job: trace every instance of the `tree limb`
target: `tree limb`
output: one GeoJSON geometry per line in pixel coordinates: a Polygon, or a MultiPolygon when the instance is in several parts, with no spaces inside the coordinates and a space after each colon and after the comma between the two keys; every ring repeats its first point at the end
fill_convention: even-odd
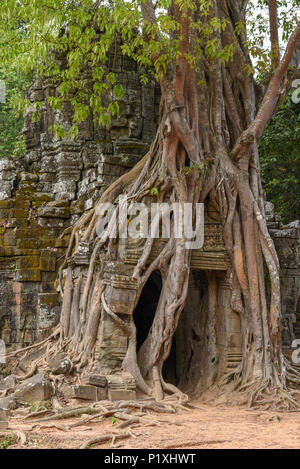
{"type": "Polygon", "coordinates": [[[260,108],[254,120],[245,132],[241,136],[232,153],[236,157],[240,152],[243,146],[252,144],[254,140],[260,138],[266,125],[272,117],[276,109],[280,93],[280,88],[282,80],[286,73],[291,62],[295,48],[296,48],[300,35],[300,21],[290,38],[284,55],[280,63],[274,72],[269,84],[268,88],[260,108]]]}
{"type": "Polygon", "coordinates": [[[269,10],[270,33],[271,42],[272,58],[273,66],[276,67],[279,65],[280,61],[279,37],[278,28],[278,17],[277,0],[269,0],[268,4],[269,10]]]}

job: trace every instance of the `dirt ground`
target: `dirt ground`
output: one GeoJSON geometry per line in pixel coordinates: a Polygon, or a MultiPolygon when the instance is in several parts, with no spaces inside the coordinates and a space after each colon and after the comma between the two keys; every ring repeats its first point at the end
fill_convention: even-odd
{"type": "MultiPolygon", "coordinates": [[[[124,440],[116,440],[113,447],[124,449],[247,449],[300,449],[300,412],[286,413],[265,412],[250,410],[246,408],[219,406],[215,407],[201,403],[193,402],[195,408],[187,411],[181,410],[174,414],[153,414],[151,411],[147,417],[151,424],[156,423],[156,426],[137,426],[131,430],[133,435],[124,440]]],[[[12,418],[9,423],[9,428],[6,432],[1,431],[0,442],[9,441],[8,437],[14,432],[22,431],[26,435],[27,441],[25,445],[20,443],[8,447],[12,448],[63,449],[78,448],[86,441],[92,438],[111,433],[117,433],[116,427],[119,423],[115,419],[107,418],[99,422],[96,421],[65,431],[50,426],[54,424],[70,424],[86,417],[85,415],[62,421],[52,421],[44,422],[50,427],[46,428],[32,427],[32,422],[24,421],[21,416],[12,418]]],[[[111,441],[94,445],[93,448],[112,448],[111,441]]]]}

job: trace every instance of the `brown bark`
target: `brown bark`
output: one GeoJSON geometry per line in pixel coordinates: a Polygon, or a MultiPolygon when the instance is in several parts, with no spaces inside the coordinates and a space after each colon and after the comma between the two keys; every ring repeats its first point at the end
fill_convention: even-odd
{"type": "MultiPolygon", "coordinates": [[[[156,137],[149,152],[134,169],[114,183],[103,195],[98,203],[115,201],[124,190],[131,199],[139,202],[155,185],[159,190],[160,202],[167,198],[180,203],[191,202],[195,204],[210,197],[222,218],[225,245],[232,262],[232,307],[241,317],[243,344],[243,358],[240,367],[218,382],[223,384],[233,380],[237,389],[247,392],[249,402],[265,403],[266,394],[281,403],[283,399],[296,406],[287,389],[286,378],[299,382],[297,374],[285,361],[281,353],[280,334],[280,290],[278,258],[267,228],[264,212],[264,205],[256,143],[277,105],[282,81],[287,70],[296,44],[300,36],[300,23],[290,39],[285,55],[274,71],[266,95],[255,117],[254,82],[244,69],[249,59],[244,43],[235,33],[235,22],[245,20],[245,2],[215,0],[208,21],[212,17],[227,18],[227,30],[214,33],[223,47],[235,41],[236,46],[233,61],[226,64],[217,59],[199,57],[199,70],[193,71],[184,55],[193,49],[193,35],[190,29],[191,10],[186,15],[173,5],[173,11],[180,25],[180,57],[170,65],[160,82],[162,97],[160,112],[160,122],[156,137]],[[271,302],[268,310],[264,278],[264,261],[267,266],[271,282],[271,302]],[[195,163],[195,168],[185,173],[180,169],[195,163]],[[205,86],[196,85],[200,78],[205,86]]],[[[132,373],[140,389],[161,399],[165,392],[177,392],[176,388],[166,383],[162,376],[162,367],[170,352],[172,339],[186,299],[190,269],[190,251],[186,249],[184,237],[175,240],[173,235],[161,253],[153,262],[148,263],[153,240],[147,240],[144,252],[134,272],[138,285],[137,299],[152,271],[161,271],[163,285],[153,324],[137,358],[135,325],[126,323],[110,310],[103,293],[101,270],[96,274],[95,263],[109,258],[111,249],[104,249],[106,241],[97,240],[96,227],[99,217],[94,210],[79,221],[73,230],[64,268],[68,259],[77,248],[79,229],[83,230],[82,241],[95,243],[82,298],[78,294],[78,285],[72,297],[72,270],[68,265],[62,313],[62,339],[70,339],[70,350],[79,368],[85,366],[92,357],[98,331],[101,307],[129,337],[129,347],[122,367],[132,373]],[[77,327],[79,314],[81,327],[77,327]]],[[[208,357],[217,355],[215,332],[216,288],[215,280],[208,272],[209,310],[208,333],[210,337],[208,357]]],[[[141,5],[145,22],[155,23],[156,19],[152,1],[148,0],[141,5]]],[[[218,377],[215,369],[210,366],[208,382],[212,385],[218,377]]],[[[274,19],[276,5],[270,0],[270,18],[274,19]]],[[[276,29],[273,24],[272,44],[275,48],[276,29]]],[[[200,12],[194,11],[195,19],[200,12]]]]}

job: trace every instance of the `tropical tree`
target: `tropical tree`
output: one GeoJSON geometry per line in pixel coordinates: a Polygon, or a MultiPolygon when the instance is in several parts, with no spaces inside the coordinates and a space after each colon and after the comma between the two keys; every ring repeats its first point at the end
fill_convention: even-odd
{"type": "Polygon", "coordinates": [[[17,106],[18,96],[22,100],[28,87],[30,78],[27,74],[21,73],[12,66],[7,68],[2,65],[0,68],[0,79],[3,86],[3,93],[5,92],[4,100],[0,104],[0,157],[17,157],[23,154],[25,150],[25,144],[21,132],[23,122],[22,113],[18,111],[17,106]]]}
{"type": "Polygon", "coordinates": [[[259,142],[259,152],[261,164],[261,170],[265,192],[268,200],[272,202],[281,216],[283,221],[287,223],[300,218],[300,160],[299,156],[300,136],[300,108],[298,102],[293,102],[292,95],[287,96],[280,108],[271,121],[266,127],[262,136],[259,142]]]}
{"type": "MultiPolygon", "coordinates": [[[[74,108],[74,126],[66,131],[76,134],[76,125],[87,116],[90,106],[99,124],[108,124],[111,116],[118,111],[117,97],[123,94],[112,73],[104,73],[107,54],[116,37],[121,37],[123,54],[133,58],[145,71],[141,80],[147,80],[147,72],[154,75],[161,89],[158,131],[149,151],[131,171],[112,184],[101,197],[99,203],[114,202],[122,212],[118,196],[125,193],[132,202],[144,201],[154,188],[160,202],[171,200],[181,204],[203,202],[209,199],[219,213],[222,221],[224,242],[232,264],[231,282],[233,310],[240,314],[243,340],[243,355],[241,364],[219,382],[222,387],[231,382],[236,390],[244,391],[250,402],[273,402],[297,405],[288,388],[287,379],[298,384],[300,376],[282,356],[280,332],[280,286],[278,257],[267,229],[257,143],[264,129],[276,111],[293,77],[290,65],[300,34],[300,24],[295,14],[288,18],[289,12],[298,3],[291,1],[261,0],[255,4],[246,0],[121,0],[99,1],[49,0],[3,0],[0,9],[4,21],[2,37],[8,46],[2,54],[7,61],[16,54],[20,55],[24,67],[38,61],[40,75],[49,74],[60,83],[61,97],[52,98],[51,103],[55,108],[75,90],[71,97],[74,108]],[[260,102],[256,102],[255,70],[250,58],[250,51],[256,58],[264,57],[264,64],[258,59],[258,66],[264,66],[265,91],[260,102]],[[94,85],[91,94],[87,93],[81,71],[87,62],[93,66],[94,85]],[[270,52],[266,53],[268,45],[250,42],[255,36],[255,22],[260,37],[270,32],[270,52]],[[101,98],[112,84],[115,99],[106,106],[101,98]],[[269,273],[272,297],[267,301],[265,284],[264,265],[269,273]],[[267,8],[268,24],[264,13],[254,22],[251,8],[267,8]],[[279,26],[289,35],[284,53],[281,49],[279,26]],[[49,51],[65,53],[67,57],[63,68],[49,51]],[[22,29],[22,41],[18,36],[22,29]],[[13,36],[12,29],[19,31],[13,36]]],[[[96,211],[99,204],[74,225],[63,269],[68,265],[68,258],[78,249],[78,243],[87,242],[93,245],[87,280],[81,296],[72,290],[72,268],[69,264],[64,292],[59,346],[65,345],[78,370],[85,368],[93,359],[101,308],[127,333],[130,345],[122,367],[133,375],[139,388],[146,393],[162,398],[165,392],[177,392],[176,388],[163,380],[162,367],[169,354],[174,333],[187,296],[191,251],[187,249],[184,237],[175,238],[173,225],[171,236],[165,247],[153,261],[148,261],[154,239],[149,238],[133,273],[137,286],[137,300],[151,272],[160,270],[162,278],[162,290],[152,327],[137,357],[135,325],[128,324],[110,310],[103,292],[102,274],[95,264],[111,259],[112,245],[108,229],[104,238],[96,229],[101,215],[96,211]],[[79,309],[81,319],[73,332],[69,325],[77,321],[79,309]]],[[[211,308],[216,304],[216,284],[213,278],[208,278],[211,308]]],[[[210,346],[215,347],[215,338],[211,336],[210,346]]],[[[59,135],[63,136],[63,129],[55,128],[59,135]]]]}

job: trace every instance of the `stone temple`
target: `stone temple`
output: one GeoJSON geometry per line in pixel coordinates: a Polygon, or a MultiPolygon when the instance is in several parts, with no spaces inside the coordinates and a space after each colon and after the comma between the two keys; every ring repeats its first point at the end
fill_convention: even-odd
{"type": "MultiPolygon", "coordinates": [[[[160,94],[153,80],[146,85],[141,84],[136,64],[120,54],[112,56],[108,68],[116,73],[118,82],[124,86],[124,95],[120,102],[120,116],[112,120],[110,128],[100,128],[94,125],[91,117],[81,125],[76,140],[56,140],[48,128],[59,122],[71,124],[72,110],[69,104],[64,104],[60,111],[53,111],[47,103],[47,98],[56,94],[57,90],[51,81],[36,79],[27,92],[31,105],[26,112],[23,131],[26,139],[26,154],[20,159],[0,159],[0,337],[8,349],[15,350],[47,337],[60,318],[61,299],[57,291],[57,272],[68,244],[68,237],[59,238],[63,230],[72,225],[83,213],[91,208],[105,189],[116,179],[131,168],[146,152],[155,134],[160,94]],[[35,101],[44,101],[39,120],[32,120],[35,101]]],[[[205,235],[204,246],[192,254],[190,283],[187,301],[174,339],[170,356],[165,364],[164,376],[184,390],[188,390],[195,377],[200,376],[202,365],[197,352],[204,347],[207,339],[205,323],[210,306],[207,276],[214,276],[217,287],[217,319],[218,355],[223,371],[234,367],[241,359],[241,340],[239,316],[230,307],[231,293],[228,280],[230,262],[225,250],[219,217],[214,208],[207,203],[205,210],[205,235]]],[[[153,273],[147,283],[134,310],[135,287],[131,274],[143,246],[139,241],[127,240],[120,260],[105,266],[105,287],[109,293],[111,311],[136,322],[138,348],[151,327],[161,288],[160,276],[153,273]]],[[[271,203],[266,203],[270,234],[273,238],[280,258],[282,287],[282,322],[283,346],[289,350],[294,339],[300,338],[300,221],[283,226],[271,203]]],[[[110,389],[114,390],[114,376],[118,373],[127,349],[127,337],[106,314],[102,312],[96,348],[96,368],[110,380],[110,389]]],[[[70,259],[76,276],[72,279],[74,290],[79,275],[86,276],[90,253],[89,245],[80,245],[77,254],[70,259]]],[[[162,249],[159,241],[153,249],[162,249]]],[[[134,382],[126,387],[134,390],[134,382]]]]}

